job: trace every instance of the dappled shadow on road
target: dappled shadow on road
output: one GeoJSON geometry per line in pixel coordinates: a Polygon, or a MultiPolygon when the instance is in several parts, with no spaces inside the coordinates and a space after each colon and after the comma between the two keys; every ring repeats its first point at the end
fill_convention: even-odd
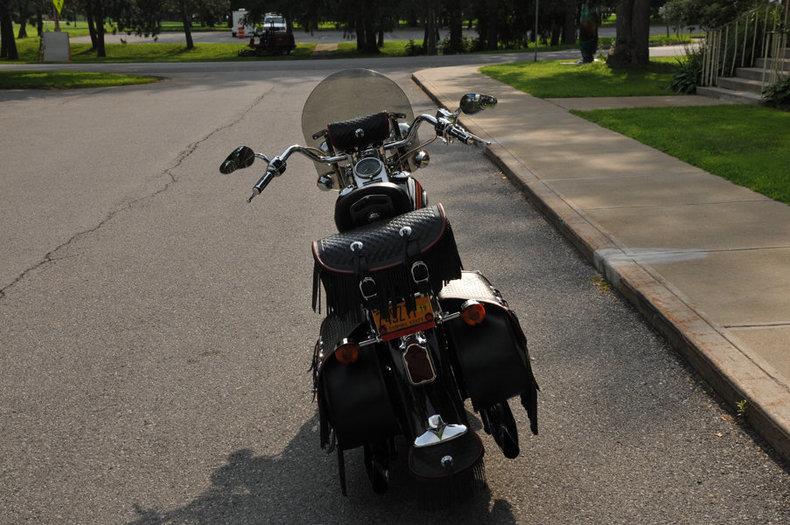
{"type": "Polygon", "coordinates": [[[346,451],[349,497],[342,497],[340,491],[334,454],[327,455],[318,447],[317,417],[308,420],[279,455],[256,455],[251,449],[239,449],[229,454],[226,463],[215,469],[211,476],[211,485],[184,506],[169,510],[164,510],[135,505],[137,516],[132,525],[248,523],[305,523],[408,522],[421,522],[434,519],[492,523],[516,523],[510,504],[503,500],[492,501],[488,489],[479,491],[470,500],[446,509],[428,509],[425,502],[419,498],[419,488],[409,477],[401,460],[393,468],[389,493],[377,496],[370,489],[358,451],[346,451]]]}

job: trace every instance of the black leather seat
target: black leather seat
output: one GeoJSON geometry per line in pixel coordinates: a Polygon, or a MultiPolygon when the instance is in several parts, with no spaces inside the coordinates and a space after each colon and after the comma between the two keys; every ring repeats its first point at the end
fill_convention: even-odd
{"type": "Polygon", "coordinates": [[[331,123],[327,128],[330,142],[336,151],[351,151],[370,146],[380,146],[391,134],[391,120],[388,112],[381,112],[376,114],[369,115],[346,121],[331,123]]]}
{"type": "Polygon", "coordinates": [[[339,232],[347,231],[379,220],[393,217],[411,211],[413,206],[410,198],[406,191],[399,185],[389,182],[380,182],[367,185],[339,198],[336,203],[335,210],[335,222],[339,232]]]}

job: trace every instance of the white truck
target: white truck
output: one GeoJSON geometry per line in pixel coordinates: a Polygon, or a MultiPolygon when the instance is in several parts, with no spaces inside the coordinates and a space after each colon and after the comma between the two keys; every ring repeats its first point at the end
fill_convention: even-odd
{"type": "Polygon", "coordinates": [[[254,25],[248,23],[246,19],[248,11],[242,8],[243,9],[234,10],[232,14],[232,24],[231,33],[233,37],[244,38],[248,38],[254,33],[254,25]]]}

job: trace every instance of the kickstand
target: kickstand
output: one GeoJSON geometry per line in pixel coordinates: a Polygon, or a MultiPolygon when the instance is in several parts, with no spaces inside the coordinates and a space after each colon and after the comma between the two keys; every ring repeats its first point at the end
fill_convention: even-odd
{"type": "Polygon", "coordinates": [[[347,496],[346,477],[345,467],[344,454],[343,450],[338,446],[337,450],[338,458],[338,463],[339,477],[341,488],[341,492],[343,496],[347,496]]]}

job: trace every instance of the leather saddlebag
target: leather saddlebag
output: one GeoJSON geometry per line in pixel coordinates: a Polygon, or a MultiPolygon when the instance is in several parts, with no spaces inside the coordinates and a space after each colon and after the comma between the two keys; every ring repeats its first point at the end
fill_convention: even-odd
{"type": "Polygon", "coordinates": [[[364,330],[363,317],[355,312],[345,316],[329,315],[321,325],[321,337],[316,345],[313,361],[314,390],[316,394],[319,410],[321,447],[326,448],[330,443],[330,427],[335,430],[338,446],[342,451],[369,443],[375,443],[392,437],[399,433],[398,421],[389,396],[378,355],[381,349],[374,345],[361,348],[358,361],[350,365],[343,365],[334,358],[334,350],[343,338],[352,338],[358,330],[364,330]]]}
{"type": "Polygon", "coordinates": [[[475,410],[485,409],[518,395],[529,417],[532,432],[537,434],[537,394],[538,386],[532,372],[527,346],[527,341],[516,316],[499,293],[481,273],[464,271],[460,279],[449,282],[439,295],[443,310],[447,312],[459,311],[465,300],[476,300],[486,307],[486,317],[480,325],[468,326],[462,319],[458,318],[444,324],[449,346],[454,355],[459,382],[466,398],[470,398],[475,410]]]}
{"type": "Polygon", "coordinates": [[[452,230],[441,204],[414,211],[349,231],[335,234],[313,243],[312,249],[314,258],[313,308],[320,310],[320,282],[326,293],[327,312],[341,315],[366,305],[378,308],[384,315],[388,315],[390,305],[402,301],[414,309],[414,293],[421,292],[437,294],[448,281],[461,278],[461,264],[452,230]]]}

